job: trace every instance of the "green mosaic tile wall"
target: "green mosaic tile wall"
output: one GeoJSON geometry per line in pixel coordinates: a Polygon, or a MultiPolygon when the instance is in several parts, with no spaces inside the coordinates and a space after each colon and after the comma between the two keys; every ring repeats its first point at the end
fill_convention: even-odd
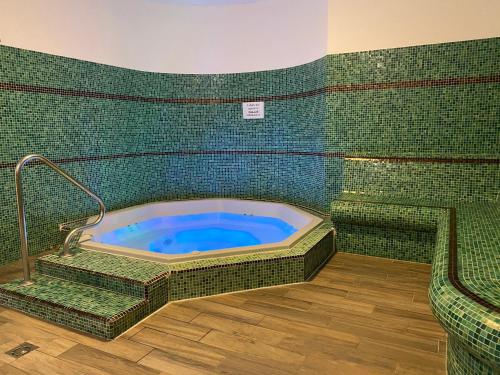
{"type": "Polygon", "coordinates": [[[477,232],[460,231],[458,227],[460,222],[472,224],[476,222],[484,222],[491,221],[493,212],[498,209],[498,202],[485,203],[457,205],[457,237],[458,277],[468,291],[459,291],[450,279],[449,260],[453,251],[450,245],[452,239],[450,235],[452,216],[448,209],[439,209],[435,211],[439,218],[437,230],[435,255],[433,260],[432,275],[429,290],[429,301],[434,314],[448,334],[448,368],[450,374],[497,373],[500,366],[500,329],[500,316],[498,312],[498,299],[492,291],[498,283],[495,273],[498,268],[497,260],[490,257],[490,250],[498,240],[498,230],[494,222],[488,223],[486,227],[477,232]],[[485,299],[482,306],[471,298],[468,290],[485,299]],[[493,303],[493,306],[484,306],[485,302],[493,303]]]}
{"type": "MultiPolygon", "coordinates": [[[[19,258],[12,164],[25,154],[36,152],[53,159],[110,157],[106,160],[82,160],[63,164],[65,169],[90,187],[102,197],[109,210],[157,200],[197,197],[238,197],[280,200],[326,210],[323,158],[313,155],[252,154],[251,152],[290,152],[315,153],[324,151],[323,125],[325,116],[324,95],[288,100],[266,102],[266,118],[262,120],[243,120],[239,103],[213,104],[155,103],[0,90],[0,167],[0,224],[4,230],[0,233],[0,264],[19,258]],[[198,155],[150,155],[115,158],[116,154],[221,151],[243,151],[232,154],[198,155]]],[[[0,82],[146,97],[175,98],[233,98],[280,95],[312,90],[324,87],[325,73],[324,59],[298,67],[266,72],[218,75],[183,75],[140,72],[7,47],[0,45],[0,82]]],[[[27,169],[24,177],[32,255],[62,241],[56,224],[94,213],[96,209],[86,197],[47,168],[37,166],[27,169]]]]}
{"type": "Polygon", "coordinates": [[[459,42],[425,45],[410,47],[331,55],[328,56],[327,72],[329,84],[348,84],[401,81],[432,79],[447,77],[462,77],[499,74],[500,63],[497,58],[500,38],[483,39],[459,42]]]}
{"type": "Polygon", "coordinates": [[[343,191],[347,193],[359,193],[371,195],[382,195],[390,197],[408,197],[415,199],[440,200],[450,202],[458,201],[497,200],[500,192],[500,164],[463,164],[441,163],[424,163],[414,162],[398,163],[375,160],[345,160],[343,168],[343,191]]]}
{"type": "MultiPolygon", "coordinates": [[[[403,163],[344,160],[340,155],[385,157],[498,158],[500,154],[499,113],[499,83],[472,83],[433,87],[352,90],[343,92],[321,89],[330,86],[500,75],[500,37],[481,40],[328,56],[317,61],[297,67],[265,72],[217,75],[186,75],[147,73],[0,46],[0,82],[152,98],[248,98],[294,94],[317,90],[315,95],[283,100],[266,100],[266,119],[243,121],[240,103],[209,104],[163,103],[0,90],[0,215],[1,235],[0,264],[19,258],[12,166],[23,154],[37,152],[54,159],[101,157],[101,160],[79,160],[64,164],[65,168],[100,194],[110,210],[155,200],[197,197],[238,197],[280,200],[328,211],[330,202],[342,192],[349,192],[455,200],[498,200],[500,188],[500,168],[499,164],[403,163]],[[227,153],[197,155],[177,154],[122,156],[129,154],[181,152],[222,151],[227,153]]],[[[87,198],[45,168],[33,167],[25,172],[31,251],[36,253],[61,241],[56,224],[96,212],[87,198]]]]}
{"type": "MultiPolygon", "coordinates": [[[[327,96],[326,146],[329,152],[342,152],[353,157],[475,158],[496,159],[500,158],[500,83],[469,83],[465,84],[386,89],[374,88],[341,92],[330,92],[327,96]]],[[[422,80],[446,80],[455,78],[496,76],[500,75],[500,38],[489,39],[373,51],[327,56],[327,81],[330,86],[340,85],[373,84],[422,80]]],[[[396,163],[371,161],[346,160],[340,169],[343,182],[342,190],[346,192],[408,196],[453,200],[497,200],[500,189],[500,166],[496,164],[460,164],[396,163]]],[[[332,185],[340,174],[327,171],[327,185],[332,185]]],[[[339,170],[335,164],[326,167],[339,170]]]]}
{"type": "Polygon", "coordinates": [[[450,336],[447,341],[447,371],[448,375],[475,375],[479,374],[484,375],[493,375],[498,372],[477,358],[465,348],[461,345],[459,341],[450,336]]]}
{"type": "Polygon", "coordinates": [[[399,229],[384,227],[337,224],[337,244],[339,251],[401,260],[425,263],[431,263],[433,258],[435,235],[434,233],[399,229]]]}

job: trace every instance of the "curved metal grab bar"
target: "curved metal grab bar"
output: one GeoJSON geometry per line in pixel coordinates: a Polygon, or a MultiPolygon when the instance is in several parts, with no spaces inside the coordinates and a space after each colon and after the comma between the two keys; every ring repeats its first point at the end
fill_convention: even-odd
{"type": "Polygon", "coordinates": [[[62,169],[50,160],[40,155],[35,154],[31,154],[20,159],[15,168],[15,177],[17,205],[21,253],[23,266],[24,280],[23,285],[29,285],[33,283],[30,276],[28,242],[27,236],[26,219],[24,201],[22,190],[22,184],[21,171],[26,164],[32,160],[37,160],[45,164],[74,185],[79,188],[96,201],[99,206],[99,215],[95,221],[73,229],[67,236],[64,242],[63,251],[63,256],[70,256],[69,249],[73,237],[83,230],[96,226],[102,221],[106,211],[103,201],[99,197],[77,180],[68,174],[62,169]]]}

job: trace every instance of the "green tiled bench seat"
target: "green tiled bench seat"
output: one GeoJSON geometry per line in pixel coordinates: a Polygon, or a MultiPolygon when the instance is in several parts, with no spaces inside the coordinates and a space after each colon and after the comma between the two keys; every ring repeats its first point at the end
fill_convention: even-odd
{"type": "Polygon", "coordinates": [[[333,201],[332,208],[332,216],[336,223],[346,223],[358,225],[388,227],[398,229],[434,232],[436,230],[437,218],[434,210],[427,207],[417,206],[413,206],[391,205],[386,202],[373,202],[342,200],[333,201]]]}
{"type": "Polygon", "coordinates": [[[370,196],[358,194],[344,194],[332,203],[331,208],[332,219],[337,229],[337,240],[338,250],[366,255],[379,256],[402,260],[426,263],[431,263],[434,252],[435,235],[437,222],[436,210],[413,202],[397,200],[381,196],[370,196]]]}
{"type": "Polygon", "coordinates": [[[500,202],[463,203],[451,205],[434,202],[350,194],[342,196],[332,203],[332,220],[338,227],[346,224],[366,226],[372,225],[387,229],[433,231],[435,235],[434,254],[432,264],[432,273],[429,296],[433,312],[448,333],[448,374],[496,374],[500,372],[500,202]]]}

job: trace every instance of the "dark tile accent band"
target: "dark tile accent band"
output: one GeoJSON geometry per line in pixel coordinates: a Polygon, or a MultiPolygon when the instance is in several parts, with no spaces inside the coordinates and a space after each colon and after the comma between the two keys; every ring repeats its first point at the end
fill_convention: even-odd
{"type": "Polygon", "coordinates": [[[254,101],[274,101],[295,99],[323,94],[328,90],[324,87],[319,89],[298,93],[282,95],[262,96],[235,98],[164,98],[152,97],[134,96],[121,94],[105,93],[72,89],[68,89],[40,86],[4,82],[0,82],[0,90],[14,91],[36,93],[59,95],[63,96],[84,97],[97,99],[118,100],[144,102],[153,103],[192,104],[198,104],[205,105],[216,104],[239,103],[254,101]]]}
{"type": "MultiPolygon", "coordinates": [[[[154,156],[180,156],[203,155],[284,155],[305,156],[328,157],[335,157],[340,158],[344,157],[343,153],[334,152],[330,153],[318,152],[294,151],[266,150],[207,150],[193,151],[185,150],[183,151],[148,152],[139,153],[119,154],[96,156],[85,156],[69,158],[55,159],[53,161],[59,164],[63,164],[76,162],[95,161],[114,159],[154,156]]],[[[7,169],[16,167],[16,162],[0,162],[0,169],[7,169]]],[[[36,165],[41,163],[34,161],[28,165],[36,165]]]]}
{"type": "Polygon", "coordinates": [[[375,90],[397,89],[412,88],[437,87],[461,85],[466,84],[500,83],[500,75],[492,75],[490,76],[462,77],[424,80],[401,81],[391,82],[367,83],[343,85],[326,86],[326,92],[343,92],[352,91],[375,90]]]}
{"type": "Polygon", "coordinates": [[[402,89],[409,88],[438,87],[468,84],[500,83],[500,75],[493,75],[491,76],[480,76],[437,79],[406,81],[368,83],[327,86],[313,90],[302,92],[282,95],[262,96],[235,98],[164,98],[137,96],[70,89],[59,88],[4,82],[0,82],[0,90],[49,94],[67,96],[92,98],[99,99],[133,101],[153,103],[196,104],[208,105],[213,104],[240,103],[251,101],[273,101],[298,99],[327,93],[372,90],[402,89]]]}
{"type": "Polygon", "coordinates": [[[448,278],[453,286],[464,295],[475,302],[497,313],[500,313],[500,307],[493,304],[485,300],[467,288],[459,279],[458,264],[457,243],[456,220],[456,209],[452,207],[449,207],[450,217],[449,244],[448,278]]]}
{"type": "MultiPolygon", "coordinates": [[[[153,156],[179,156],[202,155],[274,155],[297,156],[308,156],[330,158],[339,158],[349,160],[374,161],[396,163],[406,163],[410,162],[425,163],[433,163],[486,164],[500,164],[500,159],[487,159],[481,158],[477,159],[467,158],[429,158],[407,157],[366,157],[345,155],[343,152],[317,152],[295,151],[267,150],[212,150],[190,151],[187,150],[183,151],[150,152],[93,156],[85,156],[69,158],[54,159],[54,163],[63,164],[78,162],[95,161],[126,158],[131,158],[153,156]]],[[[15,168],[16,162],[0,162],[0,169],[6,169],[15,168]]],[[[35,161],[28,165],[35,165],[40,164],[35,161]]]]}
{"type": "Polygon", "coordinates": [[[401,163],[432,163],[455,164],[500,164],[500,159],[490,158],[452,158],[430,157],[409,157],[397,156],[393,157],[375,156],[355,156],[345,155],[344,159],[348,160],[365,161],[378,162],[401,163]]]}
{"type": "MultiPolygon", "coordinates": [[[[438,158],[397,157],[378,157],[368,156],[366,157],[346,155],[341,152],[309,152],[305,151],[255,150],[207,150],[203,151],[175,151],[153,152],[141,152],[126,154],[122,154],[87,156],[79,156],[71,158],[58,159],[54,159],[55,163],[60,164],[75,163],[79,162],[129,158],[134,158],[150,156],[178,156],[201,155],[275,155],[298,156],[312,156],[328,158],[337,158],[349,160],[396,163],[433,163],[456,164],[500,164],[500,159],[490,159],[438,158]]],[[[17,162],[0,162],[0,169],[6,169],[15,168],[17,162]]],[[[29,164],[34,165],[40,164],[35,161],[29,164]]]]}

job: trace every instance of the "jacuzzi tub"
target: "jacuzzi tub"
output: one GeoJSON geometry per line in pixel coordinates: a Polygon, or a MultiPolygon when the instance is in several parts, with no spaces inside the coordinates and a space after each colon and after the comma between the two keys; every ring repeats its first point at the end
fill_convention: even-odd
{"type": "Polygon", "coordinates": [[[82,233],[80,244],[81,248],[161,262],[178,262],[198,259],[287,249],[303,236],[322,222],[321,218],[287,204],[247,200],[227,199],[206,199],[182,201],[160,202],[136,206],[107,213],[101,224],[82,233]]]}

